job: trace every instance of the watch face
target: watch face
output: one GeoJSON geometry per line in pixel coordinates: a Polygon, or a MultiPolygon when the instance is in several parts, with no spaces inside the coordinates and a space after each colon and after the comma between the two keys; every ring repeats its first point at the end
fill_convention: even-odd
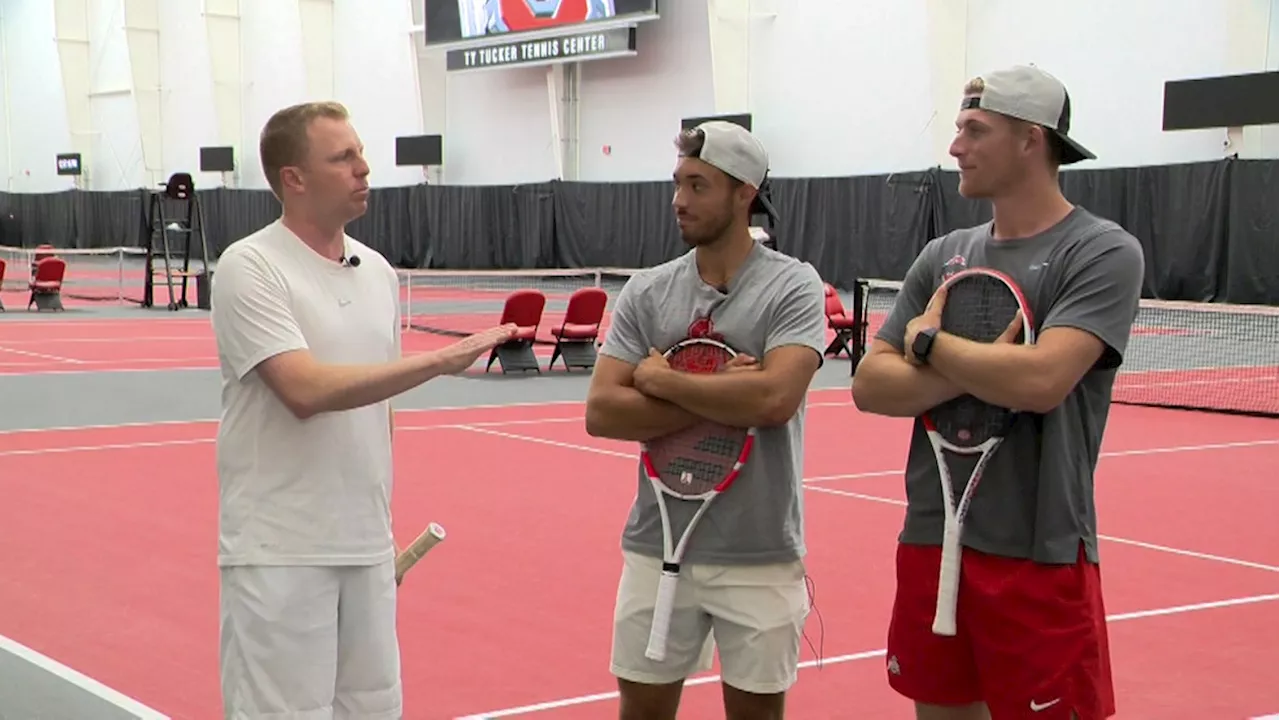
{"type": "Polygon", "coordinates": [[[929,329],[918,333],[913,341],[912,351],[918,358],[922,359],[927,355],[932,343],[933,335],[929,329]]]}

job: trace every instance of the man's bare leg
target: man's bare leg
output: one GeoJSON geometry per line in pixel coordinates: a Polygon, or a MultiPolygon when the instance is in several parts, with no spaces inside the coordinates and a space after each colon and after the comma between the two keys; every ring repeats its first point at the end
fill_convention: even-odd
{"type": "Polygon", "coordinates": [[[727,684],[722,684],[726,720],[783,720],[785,708],[785,693],[763,694],[752,693],[735,688],[727,684]]]}
{"type": "Polygon", "coordinates": [[[916,703],[916,720],[990,720],[990,713],[985,704],[981,702],[962,706],[941,706],[916,703]]]}
{"type": "Polygon", "coordinates": [[[668,684],[660,685],[645,684],[619,679],[618,683],[620,695],[620,720],[675,720],[681,697],[683,685],[683,680],[668,684]]]}

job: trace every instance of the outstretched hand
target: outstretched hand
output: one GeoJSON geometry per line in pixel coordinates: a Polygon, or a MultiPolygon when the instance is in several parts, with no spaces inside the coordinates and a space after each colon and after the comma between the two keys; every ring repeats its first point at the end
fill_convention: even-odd
{"type": "Polygon", "coordinates": [[[440,356],[444,364],[444,374],[455,374],[467,370],[483,354],[508,341],[514,336],[518,329],[515,324],[508,323],[469,336],[440,350],[440,356]]]}

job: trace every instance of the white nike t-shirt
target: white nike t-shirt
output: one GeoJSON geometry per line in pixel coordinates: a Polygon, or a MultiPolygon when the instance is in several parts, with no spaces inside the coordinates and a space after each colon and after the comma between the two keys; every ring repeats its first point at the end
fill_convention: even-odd
{"type": "Polygon", "coordinates": [[[391,527],[392,460],[388,402],[298,420],[254,371],[259,363],[279,353],[305,348],[322,364],[379,364],[400,357],[400,313],[398,280],[394,268],[376,251],[348,237],[346,255],[361,259],[355,268],[321,257],[278,221],[229,246],[218,260],[212,283],[212,316],[222,375],[222,411],[217,443],[217,467],[220,489],[219,565],[331,565],[379,563],[395,556],[391,527]]]}

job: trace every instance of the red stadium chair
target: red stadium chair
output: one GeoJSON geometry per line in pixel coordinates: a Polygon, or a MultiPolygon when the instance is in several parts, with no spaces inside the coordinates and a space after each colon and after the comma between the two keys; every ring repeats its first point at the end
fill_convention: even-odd
{"type": "Polygon", "coordinates": [[[501,364],[504,373],[515,370],[541,372],[533,349],[538,328],[541,322],[546,300],[545,294],[535,290],[519,290],[507,297],[499,324],[514,323],[517,327],[517,333],[512,340],[492,350],[485,368],[486,374],[496,359],[501,364]]]}
{"type": "Polygon", "coordinates": [[[574,368],[593,369],[596,359],[596,344],[608,299],[607,293],[601,288],[592,287],[576,290],[569,299],[563,323],[552,327],[551,332],[556,342],[548,368],[552,368],[557,359],[562,359],[567,370],[574,368]]]}
{"type": "Polygon", "coordinates": [[[60,292],[66,269],[66,261],[57,257],[45,257],[37,262],[35,271],[30,284],[31,293],[28,306],[28,311],[34,304],[38,311],[48,309],[56,311],[63,310],[60,292]]]}
{"type": "Polygon", "coordinates": [[[823,353],[835,358],[844,351],[852,360],[854,356],[851,344],[856,326],[856,319],[848,315],[835,289],[829,284],[825,284],[825,310],[829,328],[835,332],[835,336],[823,353]]]}

